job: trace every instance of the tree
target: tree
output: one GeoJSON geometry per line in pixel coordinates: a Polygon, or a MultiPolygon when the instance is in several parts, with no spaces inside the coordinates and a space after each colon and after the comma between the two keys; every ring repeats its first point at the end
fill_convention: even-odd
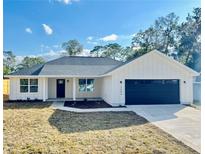
{"type": "Polygon", "coordinates": [[[104,46],[104,52],[102,54],[103,57],[111,57],[113,59],[120,59],[121,57],[121,53],[123,49],[119,44],[115,43],[111,43],[109,44],[104,46]]]}
{"type": "Polygon", "coordinates": [[[26,68],[29,68],[33,66],[38,64],[42,64],[45,63],[44,59],[41,57],[27,57],[27,55],[17,67],[18,70],[26,68]]]}
{"type": "Polygon", "coordinates": [[[68,55],[73,56],[80,54],[83,50],[83,46],[76,40],[70,40],[68,41],[63,43],[62,46],[63,49],[66,50],[68,55]]]}
{"type": "Polygon", "coordinates": [[[171,13],[167,15],[168,16],[157,18],[159,19],[155,21],[154,27],[157,34],[156,35],[156,41],[155,48],[159,50],[167,55],[171,52],[169,51],[173,51],[176,46],[178,35],[178,31],[179,25],[178,20],[179,22],[179,17],[174,14],[175,13],[171,13]]]}
{"type": "Polygon", "coordinates": [[[140,31],[133,37],[132,42],[132,46],[133,48],[137,47],[138,48],[134,54],[134,56],[140,56],[152,50],[156,49],[168,55],[173,49],[176,45],[177,41],[178,34],[177,36],[178,24],[178,16],[177,16],[173,13],[171,13],[167,15],[168,16],[157,18],[159,19],[155,20],[154,25],[149,27],[149,28],[144,31],[140,31]]]}
{"type": "Polygon", "coordinates": [[[17,57],[11,52],[13,51],[3,51],[3,74],[6,75],[10,74],[11,73],[15,70],[16,60],[15,58],[17,57]]]}
{"type": "Polygon", "coordinates": [[[91,55],[95,55],[96,57],[100,57],[104,49],[105,49],[104,46],[94,46],[94,47],[90,52],[91,55]]]}
{"type": "Polygon", "coordinates": [[[130,59],[134,57],[131,56],[133,56],[135,51],[132,47],[128,46],[122,49],[120,54],[121,56],[120,60],[125,61],[130,59]]]}
{"type": "Polygon", "coordinates": [[[181,62],[198,71],[202,70],[201,69],[200,67],[201,59],[201,9],[199,8],[195,8],[192,15],[188,14],[188,17],[187,17],[185,22],[182,23],[179,29],[180,37],[179,46],[179,50],[178,54],[181,62]]]}
{"type": "Polygon", "coordinates": [[[92,54],[93,54],[98,57],[109,57],[113,59],[123,60],[125,56],[124,54],[123,56],[123,51],[124,51],[122,47],[123,46],[118,45],[120,44],[115,43],[111,43],[103,46],[96,46],[89,52],[92,54]]]}
{"type": "Polygon", "coordinates": [[[132,41],[132,48],[138,48],[137,56],[140,56],[154,49],[156,49],[154,45],[155,45],[154,41],[155,31],[153,27],[151,27],[149,28],[143,32],[143,31],[138,32],[133,38],[132,41]]]}

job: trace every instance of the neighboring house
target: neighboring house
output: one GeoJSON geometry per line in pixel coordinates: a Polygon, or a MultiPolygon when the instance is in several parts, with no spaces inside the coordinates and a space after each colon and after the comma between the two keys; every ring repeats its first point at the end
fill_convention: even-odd
{"type": "Polygon", "coordinates": [[[10,100],[25,99],[41,99],[44,101],[51,98],[70,98],[74,100],[81,98],[101,98],[113,106],[120,105],[147,104],[176,104],[180,103],[185,104],[189,104],[193,102],[193,77],[200,74],[158,51],[154,50],[140,57],[124,63],[109,58],[95,57],[79,57],[67,56],[54,60],[48,62],[42,65],[35,66],[29,69],[22,70],[6,76],[10,78],[10,100]]]}

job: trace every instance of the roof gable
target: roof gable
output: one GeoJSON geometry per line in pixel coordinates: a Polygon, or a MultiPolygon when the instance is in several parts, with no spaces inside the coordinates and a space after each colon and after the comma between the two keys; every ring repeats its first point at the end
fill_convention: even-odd
{"type": "Polygon", "coordinates": [[[201,73],[199,73],[185,65],[170,57],[169,57],[162,53],[156,50],[154,50],[153,49],[152,54],[157,54],[166,60],[173,63],[177,66],[181,68],[185,71],[186,71],[190,73],[194,76],[197,76],[201,73]]]}
{"type": "Polygon", "coordinates": [[[114,69],[110,70],[107,72],[106,73],[106,74],[110,74],[115,71],[135,61],[139,61],[146,58],[147,56],[156,55],[160,56],[161,57],[165,60],[172,63],[176,66],[180,68],[184,71],[188,72],[189,73],[193,76],[198,76],[199,74],[199,73],[188,67],[184,65],[170,57],[169,57],[162,53],[157,50],[152,50],[154,51],[151,51],[139,57],[135,58],[120,65],[115,67],[114,69]]]}

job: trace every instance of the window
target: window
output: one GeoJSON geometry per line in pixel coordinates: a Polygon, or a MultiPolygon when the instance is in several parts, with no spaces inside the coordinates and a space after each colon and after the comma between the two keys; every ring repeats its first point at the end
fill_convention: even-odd
{"type": "Polygon", "coordinates": [[[79,91],[82,92],[93,92],[94,90],[94,79],[79,79],[79,91]]]}
{"type": "Polygon", "coordinates": [[[165,83],[168,84],[178,84],[178,80],[166,80],[165,83]]]}
{"type": "Polygon", "coordinates": [[[79,79],[79,91],[81,92],[85,92],[86,90],[86,79],[79,79]]]}
{"type": "Polygon", "coordinates": [[[34,92],[38,92],[38,79],[29,79],[31,80],[27,79],[20,79],[20,91],[21,93],[34,92]]]}
{"type": "Polygon", "coordinates": [[[87,87],[86,88],[88,92],[93,92],[94,90],[94,79],[87,79],[87,87]]]}
{"type": "Polygon", "coordinates": [[[30,79],[30,92],[38,92],[38,79],[30,79]]]}
{"type": "Polygon", "coordinates": [[[25,93],[28,92],[28,79],[20,79],[20,91],[21,93],[25,93]]]}

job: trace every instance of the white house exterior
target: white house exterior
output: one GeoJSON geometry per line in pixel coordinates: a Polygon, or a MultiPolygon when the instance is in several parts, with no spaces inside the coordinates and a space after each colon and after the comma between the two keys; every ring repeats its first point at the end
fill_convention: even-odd
{"type": "Polygon", "coordinates": [[[70,60],[69,64],[65,62],[63,66],[58,60],[44,65],[40,69],[34,70],[35,73],[28,74],[29,70],[18,73],[16,73],[6,76],[10,78],[10,100],[27,99],[39,99],[46,101],[47,99],[58,98],[58,96],[75,100],[81,98],[101,98],[108,103],[114,106],[122,105],[143,104],[169,104],[169,102],[172,104],[178,103],[185,104],[191,104],[193,101],[193,78],[199,74],[191,69],[168,57],[158,51],[154,50],[140,57],[126,63],[106,61],[110,64],[97,62],[103,59],[95,60],[93,58],[87,59],[82,59],[76,63],[75,58],[66,60],[70,60]],[[85,60],[90,62],[83,63],[85,60]],[[26,86],[22,85],[23,81],[26,86]],[[72,60],[74,64],[72,66],[72,60]],[[61,96],[61,90],[63,93],[61,96]]]}

